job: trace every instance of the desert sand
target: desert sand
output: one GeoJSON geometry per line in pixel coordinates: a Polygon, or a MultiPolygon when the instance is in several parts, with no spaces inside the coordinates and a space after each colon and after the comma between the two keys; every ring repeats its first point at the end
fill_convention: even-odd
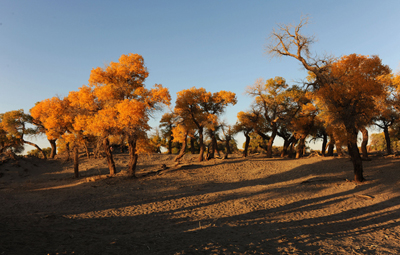
{"type": "Polygon", "coordinates": [[[364,161],[364,174],[367,181],[361,184],[353,183],[352,164],[349,158],[326,158],[318,156],[300,159],[266,158],[262,155],[252,155],[246,158],[234,154],[228,160],[215,159],[204,162],[197,162],[197,155],[185,155],[180,165],[176,166],[173,161],[175,156],[159,154],[140,156],[138,167],[138,179],[128,178],[125,171],[128,160],[127,154],[116,154],[115,158],[118,174],[112,178],[107,176],[108,171],[105,159],[87,159],[81,156],[80,179],[73,178],[73,164],[60,159],[50,160],[23,158],[0,165],[0,254],[400,254],[400,159],[396,157],[373,157],[371,161],[364,161]],[[161,167],[162,163],[168,166],[164,171],[161,167]]]}

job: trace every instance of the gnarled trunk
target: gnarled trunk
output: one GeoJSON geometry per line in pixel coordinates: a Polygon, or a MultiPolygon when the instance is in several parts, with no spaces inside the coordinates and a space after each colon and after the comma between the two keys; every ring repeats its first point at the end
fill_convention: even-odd
{"type": "Polygon", "coordinates": [[[357,142],[357,136],[358,130],[353,126],[348,124],[346,127],[347,137],[347,143],[349,154],[350,154],[353,165],[354,171],[354,181],[358,182],[362,182],[365,180],[363,176],[363,166],[361,157],[358,149],[357,142]]]}
{"type": "Polygon", "coordinates": [[[246,139],[245,141],[245,145],[243,153],[243,156],[246,157],[248,156],[248,149],[250,141],[250,139],[251,139],[249,135],[245,133],[245,135],[244,133],[246,139]]]}
{"type": "Polygon", "coordinates": [[[323,135],[323,140],[322,144],[321,153],[324,157],[325,156],[327,145],[327,135],[325,132],[323,135]]]}
{"type": "Polygon", "coordinates": [[[203,156],[205,148],[204,147],[203,131],[203,127],[200,127],[199,130],[199,140],[200,152],[198,160],[200,162],[204,160],[204,154],[203,156]]]}
{"type": "Polygon", "coordinates": [[[215,154],[217,151],[218,156],[220,156],[219,153],[217,146],[217,142],[215,134],[213,134],[211,138],[211,147],[210,145],[211,149],[209,151],[207,159],[210,159],[215,158],[215,154]]]}
{"type": "Polygon", "coordinates": [[[39,150],[42,155],[44,159],[47,159],[47,157],[43,151],[37,144],[24,140],[22,140],[22,142],[30,145],[35,147],[35,148],[39,150]]]}
{"type": "Polygon", "coordinates": [[[104,137],[106,138],[103,138],[103,148],[105,152],[108,166],[109,167],[110,175],[114,175],[116,173],[115,164],[113,158],[112,151],[111,151],[108,137],[104,137]]]}
{"type": "Polygon", "coordinates": [[[225,143],[226,150],[225,151],[224,159],[228,159],[228,155],[231,154],[230,146],[230,142],[231,138],[230,136],[226,136],[225,143]]]}
{"type": "Polygon", "coordinates": [[[54,159],[57,153],[56,148],[56,140],[58,139],[48,139],[49,142],[51,146],[51,150],[50,157],[52,159],[54,159]]]}
{"type": "Polygon", "coordinates": [[[328,144],[328,148],[327,152],[325,156],[333,156],[334,148],[335,144],[335,140],[332,134],[328,136],[330,137],[330,139],[328,144]]]}
{"type": "Polygon", "coordinates": [[[90,154],[88,146],[86,139],[84,142],[84,146],[87,159],[90,159],[90,154]]]}
{"type": "Polygon", "coordinates": [[[136,153],[136,141],[135,137],[131,136],[128,136],[128,143],[129,157],[128,172],[131,177],[136,178],[135,172],[137,163],[138,156],[136,153]]]}
{"type": "Polygon", "coordinates": [[[391,147],[390,135],[389,134],[388,128],[386,125],[384,129],[384,133],[386,144],[387,152],[388,154],[392,154],[393,153],[391,147]]]}
{"type": "Polygon", "coordinates": [[[188,134],[186,132],[185,136],[184,141],[181,147],[181,148],[179,155],[173,160],[176,162],[183,157],[186,151],[187,143],[187,138],[188,134]]]}
{"type": "Polygon", "coordinates": [[[305,147],[305,142],[306,136],[302,135],[299,140],[299,142],[296,149],[296,159],[301,158],[303,155],[305,147]]]}
{"type": "Polygon", "coordinates": [[[74,161],[73,159],[74,163],[74,177],[77,178],[79,177],[79,146],[76,144],[74,144],[74,161]]]}
{"type": "Polygon", "coordinates": [[[367,148],[368,140],[368,130],[364,127],[362,128],[360,128],[360,130],[362,134],[362,138],[363,138],[361,146],[362,156],[364,159],[368,159],[368,152],[367,148]]]}
{"type": "Polygon", "coordinates": [[[173,138],[174,137],[170,136],[168,142],[168,152],[166,153],[171,154],[172,154],[172,142],[173,138]]]}
{"type": "Polygon", "coordinates": [[[272,133],[270,138],[268,142],[267,149],[267,153],[266,157],[268,158],[272,158],[272,149],[274,140],[277,134],[277,130],[276,123],[273,123],[272,128],[272,133]]]}
{"type": "Polygon", "coordinates": [[[70,149],[69,142],[67,142],[66,145],[67,157],[66,161],[69,161],[71,159],[70,156],[70,149]]]}
{"type": "Polygon", "coordinates": [[[292,135],[289,139],[285,139],[284,142],[281,154],[281,157],[284,157],[288,155],[288,151],[289,147],[294,140],[295,142],[295,137],[292,135]]]}
{"type": "Polygon", "coordinates": [[[298,141],[299,140],[294,138],[289,147],[289,151],[288,154],[289,158],[294,158],[295,156],[295,150],[294,148],[298,141]]]}

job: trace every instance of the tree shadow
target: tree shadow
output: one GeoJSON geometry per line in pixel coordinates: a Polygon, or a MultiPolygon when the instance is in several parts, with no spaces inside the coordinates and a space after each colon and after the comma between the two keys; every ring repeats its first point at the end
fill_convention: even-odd
{"type": "MultiPolygon", "coordinates": [[[[0,224],[0,253],[29,254],[59,253],[94,254],[294,254],[316,254],[337,252],[335,245],[340,245],[343,253],[358,253],[379,254],[399,251],[400,245],[392,240],[398,234],[388,234],[389,240],[378,240],[374,235],[384,236],[385,230],[399,230],[400,190],[394,177],[400,164],[399,160],[372,161],[364,166],[368,181],[360,186],[344,180],[351,175],[351,162],[345,159],[336,159],[343,163],[343,168],[326,160],[282,171],[272,169],[275,165],[265,164],[259,166],[266,172],[261,178],[234,181],[198,179],[213,170],[213,165],[196,165],[191,168],[137,180],[115,178],[63,189],[71,194],[69,200],[55,201],[58,191],[32,191],[32,198],[44,200],[49,207],[38,209],[34,203],[9,207],[6,215],[2,209],[2,220],[0,224]],[[375,197],[386,192],[393,195],[381,201],[370,199],[362,200],[356,195],[365,193],[375,197]],[[366,235],[371,235],[369,243],[359,243],[366,235]],[[193,172],[193,178],[181,177],[188,172],[193,172]],[[327,189],[335,189],[327,195],[319,195],[327,189]],[[277,203],[282,197],[286,197],[286,203],[277,203]],[[22,221],[21,209],[28,215],[22,221]],[[381,186],[387,182],[391,186],[381,186]]],[[[234,163],[245,163],[240,160],[234,163]]]]}

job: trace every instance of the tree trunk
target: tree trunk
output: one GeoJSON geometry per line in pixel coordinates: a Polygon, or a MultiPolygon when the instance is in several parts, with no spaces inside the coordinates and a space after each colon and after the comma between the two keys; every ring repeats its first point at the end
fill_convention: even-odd
{"type": "Polygon", "coordinates": [[[362,128],[360,128],[360,130],[362,134],[362,138],[363,138],[361,146],[362,155],[364,159],[368,159],[368,152],[367,148],[368,140],[368,130],[364,127],[362,128]]]}
{"type": "Polygon", "coordinates": [[[208,159],[207,157],[208,161],[210,159],[215,158],[215,154],[217,151],[218,156],[220,156],[219,153],[217,146],[217,142],[215,134],[213,132],[213,134],[211,138],[211,148],[209,152],[208,159]]]}
{"type": "Polygon", "coordinates": [[[88,160],[89,158],[90,160],[90,154],[89,149],[87,143],[87,142],[85,139],[84,144],[85,152],[88,160]]]}
{"type": "Polygon", "coordinates": [[[28,141],[22,140],[22,142],[30,145],[33,146],[40,151],[44,159],[47,159],[47,157],[41,148],[36,144],[28,141]]]}
{"type": "Polygon", "coordinates": [[[296,138],[292,135],[289,139],[285,139],[284,142],[283,149],[282,147],[281,157],[284,157],[288,155],[288,149],[290,145],[295,139],[296,138]]]}
{"type": "Polygon", "coordinates": [[[230,145],[230,140],[232,139],[228,136],[226,136],[225,143],[226,150],[225,151],[224,159],[228,159],[228,155],[231,154],[230,145]]]}
{"type": "Polygon", "coordinates": [[[327,135],[325,132],[323,135],[323,141],[321,151],[322,156],[325,156],[327,145],[327,135]]]}
{"type": "Polygon", "coordinates": [[[284,142],[281,153],[281,156],[282,158],[286,156],[288,153],[287,151],[290,144],[290,143],[289,139],[285,139],[284,142]]]}
{"type": "Polygon", "coordinates": [[[69,142],[67,142],[66,145],[67,157],[66,161],[69,161],[71,159],[70,154],[70,149],[69,142]]]}
{"type": "Polygon", "coordinates": [[[245,140],[245,147],[243,152],[243,156],[246,157],[248,156],[248,149],[250,141],[250,139],[251,139],[249,135],[245,133],[245,135],[244,133],[246,139],[245,140]]]}
{"type": "Polygon", "coordinates": [[[268,158],[272,158],[272,151],[273,143],[277,133],[277,130],[276,123],[273,123],[272,128],[272,133],[267,146],[267,153],[266,157],[268,158]]]}
{"type": "Polygon", "coordinates": [[[198,161],[200,162],[204,160],[204,156],[203,156],[205,148],[204,149],[203,133],[203,127],[200,127],[199,130],[199,141],[200,151],[198,161]]]}
{"type": "Polygon", "coordinates": [[[181,147],[181,148],[179,155],[173,160],[176,162],[184,156],[186,150],[187,144],[187,132],[185,135],[184,141],[181,147]]]}
{"type": "Polygon", "coordinates": [[[332,134],[328,136],[330,137],[330,139],[328,145],[328,150],[326,155],[324,156],[333,156],[333,153],[335,144],[335,140],[332,134]]]}
{"type": "Polygon", "coordinates": [[[300,139],[299,140],[299,144],[297,145],[296,152],[296,159],[301,158],[303,155],[304,150],[305,146],[305,141],[306,137],[302,135],[300,139]]]}
{"type": "Polygon", "coordinates": [[[361,157],[358,149],[357,142],[357,138],[358,130],[353,126],[348,125],[347,127],[346,125],[347,138],[347,142],[349,154],[350,154],[353,165],[354,171],[354,181],[357,182],[362,182],[365,180],[363,176],[363,166],[361,157]]]}
{"type": "Polygon", "coordinates": [[[385,125],[384,131],[385,139],[386,143],[387,151],[388,154],[392,154],[393,153],[392,151],[390,137],[388,129],[389,128],[385,125]]]}
{"type": "Polygon", "coordinates": [[[211,138],[211,141],[208,148],[207,159],[208,160],[214,158],[215,158],[215,149],[216,151],[214,140],[215,135],[213,134],[211,138]]]}
{"type": "Polygon", "coordinates": [[[168,142],[168,154],[172,154],[172,141],[173,137],[171,136],[170,135],[168,142]]]}
{"type": "Polygon", "coordinates": [[[290,145],[289,150],[289,154],[288,152],[289,158],[294,158],[295,156],[295,152],[294,148],[298,141],[299,140],[294,138],[290,145]]]}
{"type": "Polygon", "coordinates": [[[112,151],[111,151],[108,137],[104,137],[106,138],[103,138],[103,147],[105,152],[108,165],[110,173],[110,175],[114,175],[116,173],[115,164],[113,158],[112,151]]]}
{"type": "Polygon", "coordinates": [[[49,142],[51,146],[51,150],[50,157],[52,159],[54,159],[57,153],[56,148],[56,140],[58,139],[48,139],[49,142]]]}
{"type": "Polygon", "coordinates": [[[137,162],[138,156],[136,153],[136,139],[132,136],[128,136],[128,144],[129,156],[128,173],[131,177],[136,178],[137,178],[135,173],[137,162]]]}
{"type": "Polygon", "coordinates": [[[74,176],[75,178],[79,178],[79,147],[76,143],[74,146],[74,161],[73,159],[74,165],[74,176]]]}

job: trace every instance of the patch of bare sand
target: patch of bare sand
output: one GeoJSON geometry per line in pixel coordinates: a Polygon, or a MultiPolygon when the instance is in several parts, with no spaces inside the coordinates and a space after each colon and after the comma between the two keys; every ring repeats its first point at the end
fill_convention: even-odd
{"type": "Polygon", "coordinates": [[[181,165],[176,166],[171,155],[151,155],[139,157],[138,176],[145,176],[135,180],[127,178],[125,171],[128,160],[127,155],[117,154],[115,158],[118,174],[111,178],[107,177],[108,170],[104,159],[81,159],[81,178],[74,180],[72,164],[56,160],[20,159],[18,163],[10,161],[0,166],[0,254],[261,254],[397,254],[400,250],[400,217],[399,176],[400,158],[377,158],[364,163],[366,182],[358,185],[345,179],[352,179],[352,164],[348,158],[327,158],[315,157],[297,160],[275,158],[267,159],[259,155],[242,158],[234,155],[228,160],[217,159],[204,162],[197,162],[197,155],[185,155],[181,165]],[[163,163],[168,169],[160,168],[163,163]],[[92,178],[100,175],[104,178],[92,178]]]}

